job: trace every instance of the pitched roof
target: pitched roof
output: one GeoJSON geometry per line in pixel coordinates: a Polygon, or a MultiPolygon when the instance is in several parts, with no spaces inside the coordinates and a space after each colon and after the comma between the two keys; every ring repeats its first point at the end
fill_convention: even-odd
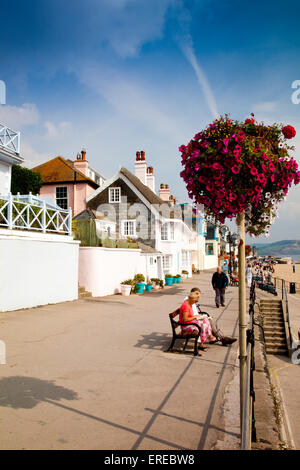
{"type": "Polygon", "coordinates": [[[151,204],[169,204],[169,202],[163,200],[152,191],[148,186],[144,185],[138,177],[133,174],[128,170],[123,167],[120,169],[120,173],[124,175],[139,191],[151,204]]]}
{"type": "Polygon", "coordinates": [[[31,169],[40,173],[44,184],[48,183],[69,182],[85,182],[89,184],[96,189],[100,186],[90,178],[85,175],[72,164],[72,162],[65,160],[63,157],[59,156],[31,169]]]}

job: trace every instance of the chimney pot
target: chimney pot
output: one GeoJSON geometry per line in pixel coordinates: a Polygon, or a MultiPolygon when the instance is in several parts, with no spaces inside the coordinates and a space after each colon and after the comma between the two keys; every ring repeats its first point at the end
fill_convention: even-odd
{"type": "Polygon", "coordinates": [[[145,158],[145,151],[141,151],[141,160],[143,160],[144,162],[145,158]]]}
{"type": "Polygon", "coordinates": [[[86,150],[84,149],[82,149],[81,153],[82,157],[82,160],[86,160],[86,150]]]}
{"type": "Polygon", "coordinates": [[[140,159],[140,153],[138,150],[136,153],[136,161],[139,161],[140,159]]]}

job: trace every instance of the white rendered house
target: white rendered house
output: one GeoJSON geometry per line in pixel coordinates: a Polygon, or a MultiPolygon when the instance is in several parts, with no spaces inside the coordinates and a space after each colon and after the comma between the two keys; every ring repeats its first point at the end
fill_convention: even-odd
{"type": "Polygon", "coordinates": [[[24,161],[20,154],[20,133],[16,132],[4,125],[0,124],[0,195],[6,195],[10,192],[11,186],[11,169],[13,164],[19,164],[24,161]]]}

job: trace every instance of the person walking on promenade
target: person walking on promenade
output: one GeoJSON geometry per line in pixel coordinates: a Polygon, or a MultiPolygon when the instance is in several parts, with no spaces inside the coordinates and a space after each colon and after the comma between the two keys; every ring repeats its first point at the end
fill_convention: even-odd
{"type": "Polygon", "coordinates": [[[212,284],[213,288],[216,294],[215,298],[216,306],[218,309],[220,305],[225,306],[225,291],[228,285],[228,278],[224,272],[222,272],[221,267],[218,266],[217,271],[213,274],[212,279],[212,284]]]}

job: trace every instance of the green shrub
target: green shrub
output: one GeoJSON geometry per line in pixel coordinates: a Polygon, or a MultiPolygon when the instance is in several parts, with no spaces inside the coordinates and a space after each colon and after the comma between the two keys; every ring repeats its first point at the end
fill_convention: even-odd
{"type": "Polygon", "coordinates": [[[139,273],[140,274],[136,274],[134,277],[134,282],[136,283],[141,282],[145,282],[145,278],[143,274],[139,273]]]}

